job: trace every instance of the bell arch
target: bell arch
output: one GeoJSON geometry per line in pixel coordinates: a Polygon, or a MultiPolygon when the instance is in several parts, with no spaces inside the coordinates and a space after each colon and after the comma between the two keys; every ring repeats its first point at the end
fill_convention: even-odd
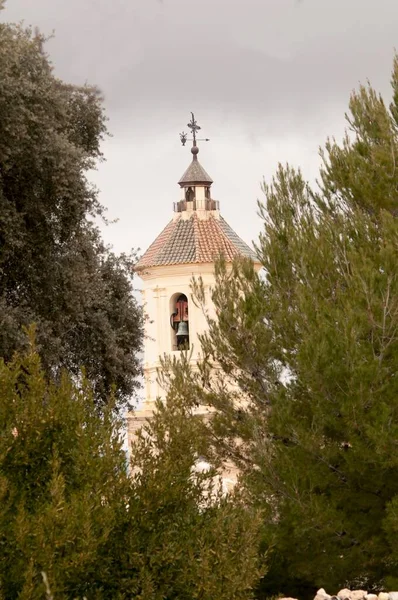
{"type": "Polygon", "coordinates": [[[171,336],[171,351],[182,351],[190,348],[189,319],[189,312],[188,299],[186,295],[180,292],[174,294],[170,299],[170,314],[171,336]]]}
{"type": "Polygon", "coordinates": [[[185,195],[185,200],[189,202],[193,201],[195,199],[195,195],[194,188],[191,186],[190,186],[186,188],[185,195]]]}

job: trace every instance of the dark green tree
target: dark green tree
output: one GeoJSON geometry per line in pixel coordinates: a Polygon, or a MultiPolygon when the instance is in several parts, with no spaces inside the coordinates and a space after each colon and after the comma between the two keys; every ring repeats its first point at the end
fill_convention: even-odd
{"type": "Polygon", "coordinates": [[[134,445],[130,469],[123,446],[122,423],[113,409],[115,402],[109,401],[103,411],[98,411],[89,382],[83,378],[78,387],[65,372],[58,383],[49,383],[41,367],[39,355],[32,349],[24,356],[16,356],[8,363],[0,362],[0,598],[38,600],[45,597],[44,572],[54,600],[83,598],[160,600],[165,599],[242,599],[251,597],[251,590],[258,580],[263,561],[258,556],[259,513],[238,493],[225,497],[221,493],[213,470],[198,471],[195,467],[200,452],[206,453],[206,438],[203,434],[203,423],[177,401],[160,404],[152,422],[138,437],[134,445]]]}
{"type": "MultiPolygon", "coordinates": [[[[273,547],[269,572],[261,593],[305,594],[321,586],[333,590],[348,584],[375,587],[397,585],[398,559],[395,542],[398,525],[398,334],[398,223],[395,217],[398,206],[398,59],[394,59],[393,100],[389,109],[370,86],[362,88],[350,98],[349,130],[341,146],[332,139],[326,145],[318,190],[311,190],[299,171],[281,165],[271,185],[263,185],[267,203],[259,205],[264,227],[258,243],[258,254],[264,268],[259,278],[250,262],[236,261],[231,270],[221,261],[217,266],[213,298],[217,318],[208,318],[209,330],[202,338],[204,358],[198,372],[190,372],[181,383],[173,367],[170,385],[184,391],[187,401],[208,405],[215,410],[208,428],[216,457],[236,461],[253,502],[264,510],[263,534],[267,544],[273,547]]],[[[201,281],[193,285],[198,302],[206,303],[201,281]]]]}
{"type": "Polygon", "coordinates": [[[33,350],[23,357],[16,356],[8,364],[0,363],[0,598],[42,599],[45,595],[42,571],[47,576],[54,598],[101,597],[101,586],[110,576],[113,558],[107,553],[116,524],[125,514],[125,496],[128,490],[127,461],[122,445],[121,424],[113,414],[110,402],[100,414],[95,405],[90,385],[85,380],[78,389],[64,373],[59,384],[47,383],[38,355],[33,350]],[[97,569],[101,572],[102,582],[98,584],[97,569]]]}
{"type": "Polygon", "coordinates": [[[47,373],[57,374],[64,367],[77,376],[81,365],[85,365],[87,378],[91,381],[97,400],[103,402],[113,384],[119,401],[125,401],[134,391],[139,368],[137,354],[141,347],[142,331],[142,314],[131,292],[131,257],[117,257],[103,244],[98,230],[93,223],[93,217],[103,216],[103,208],[98,202],[96,189],[88,182],[87,173],[102,159],[100,145],[106,133],[105,119],[100,92],[96,88],[71,86],[55,77],[41,36],[18,26],[1,23],[0,28],[0,239],[0,355],[9,360],[17,349],[24,348],[27,340],[22,328],[33,322],[37,324],[37,344],[47,373]]]}

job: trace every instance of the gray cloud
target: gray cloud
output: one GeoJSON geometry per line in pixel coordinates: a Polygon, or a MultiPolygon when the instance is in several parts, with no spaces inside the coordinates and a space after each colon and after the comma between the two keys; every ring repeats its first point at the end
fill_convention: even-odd
{"type": "Polygon", "coordinates": [[[291,114],[305,120],[315,111],[326,112],[335,104],[340,104],[358,80],[371,76],[378,83],[384,80],[390,66],[392,52],[397,39],[398,5],[395,0],[304,0],[300,3],[295,0],[166,0],[162,3],[152,0],[70,0],[66,4],[60,0],[13,0],[4,15],[14,19],[25,18],[26,22],[37,24],[46,32],[55,31],[56,37],[49,45],[58,72],[68,80],[97,82],[105,92],[109,110],[117,112],[120,120],[128,115],[135,123],[142,123],[142,117],[154,112],[158,113],[163,121],[173,112],[181,114],[193,101],[205,110],[267,120],[291,114]]]}

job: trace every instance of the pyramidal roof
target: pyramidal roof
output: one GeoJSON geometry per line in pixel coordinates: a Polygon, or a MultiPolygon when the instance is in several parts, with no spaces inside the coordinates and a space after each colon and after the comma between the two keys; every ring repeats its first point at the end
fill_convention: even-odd
{"type": "Polygon", "coordinates": [[[258,262],[255,254],[251,249],[233,230],[221,216],[209,215],[207,219],[201,219],[194,213],[187,219],[180,215],[169,223],[151,245],[135,266],[135,271],[141,271],[150,267],[183,264],[196,264],[213,262],[222,254],[227,261],[231,261],[238,255],[244,256],[258,262]]]}
{"type": "Polygon", "coordinates": [[[185,186],[191,184],[206,184],[210,185],[214,182],[199,162],[197,156],[199,150],[197,146],[194,146],[191,151],[193,155],[192,162],[186,170],[181,178],[178,183],[182,186],[185,186]]]}

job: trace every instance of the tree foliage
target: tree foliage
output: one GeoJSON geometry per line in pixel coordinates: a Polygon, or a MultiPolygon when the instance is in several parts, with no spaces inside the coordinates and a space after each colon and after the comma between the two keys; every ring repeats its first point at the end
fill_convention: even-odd
{"type": "Polygon", "coordinates": [[[54,598],[83,597],[92,591],[96,575],[96,569],[100,567],[103,581],[110,577],[112,562],[106,551],[110,543],[113,529],[124,511],[124,496],[128,487],[125,455],[123,451],[120,424],[113,416],[110,403],[101,416],[96,409],[88,382],[83,383],[81,389],[77,389],[65,374],[58,385],[48,384],[41,368],[39,356],[32,349],[25,358],[16,356],[7,366],[2,360],[0,364],[0,538],[1,542],[0,575],[1,598],[44,598],[44,586],[40,572],[46,572],[54,598]]]}
{"type": "Polygon", "coordinates": [[[200,434],[204,425],[176,403],[159,406],[153,421],[135,442],[130,473],[123,445],[122,423],[113,410],[114,402],[110,401],[102,412],[97,410],[89,381],[83,380],[78,388],[64,372],[58,384],[48,382],[35,349],[30,349],[25,357],[16,355],[8,364],[0,362],[0,598],[41,599],[45,596],[44,572],[54,600],[84,598],[161,600],[166,598],[199,599],[248,598],[260,572],[257,511],[246,507],[239,494],[225,498],[220,493],[212,471],[195,471],[195,461],[205,442],[200,434]]]}
{"type": "MultiPolygon", "coordinates": [[[[209,405],[215,410],[208,430],[215,456],[236,461],[254,504],[265,510],[263,537],[274,549],[264,591],[292,595],[320,586],[332,589],[356,583],[370,588],[397,584],[398,470],[397,454],[398,424],[398,226],[395,216],[398,206],[397,170],[398,150],[398,59],[394,59],[393,100],[389,109],[370,86],[363,87],[350,98],[349,130],[342,144],[328,140],[323,155],[319,188],[311,189],[297,169],[280,166],[271,184],[263,186],[267,202],[259,207],[264,226],[257,249],[264,270],[259,278],[248,261],[236,261],[231,270],[220,260],[216,270],[216,283],[212,293],[216,317],[208,317],[209,331],[201,337],[204,358],[197,372],[190,372],[181,385],[186,389],[187,402],[209,405]]],[[[205,291],[200,280],[193,285],[197,300],[205,305],[205,291]]]]}
{"type": "MultiPolygon", "coordinates": [[[[141,432],[132,450],[132,465],[135,471],[129,503],[135,512],[136,518],[129,531],[126,546],[141,556],[142,564],[139,598],[146,599],[178,598],[187,600],[240,599],[251,597],[252,589],[264,573],[264,557],[259,555],[259,511],[248,506],[247,498],[237,489],[234,493],[225,495],[215,467],[198,468],[198,464],[209,454],[204,422],[186,403],[184,389],[181,395],[175,394],[164,401],[158,401],[155,413],[149,424],[141,432]]],[[[180,366],[189,371],[189,363],[185,358],[180,366]]]]}
{"type": "Polygon", "coordinates": [[[100,144],[106,133],[105,119],[100,92],[96,88],[88,86],[80,87],[67,84],[55,77],[45,51],[43,37],[17,26],[1,23],[0,28],[0,69],[2,74],[0,85],[0,355],[9,360],[15,350],[24,348],[28,342],[21,326],[37,323],[37,343],[47,373],[57,374],[64,367],[77,376],[82,363],[99,401],[104,400],[113,384],[120,402],[127,399],[134,390],[139,369],[137,354],[141,347],[142,316],[131,292],[131,258],[114,256],[104,245],[97,229],[93,224],[93,217],[104,214],[96,190],[87,180],[87,173],[101,158],[100,144]]]}

